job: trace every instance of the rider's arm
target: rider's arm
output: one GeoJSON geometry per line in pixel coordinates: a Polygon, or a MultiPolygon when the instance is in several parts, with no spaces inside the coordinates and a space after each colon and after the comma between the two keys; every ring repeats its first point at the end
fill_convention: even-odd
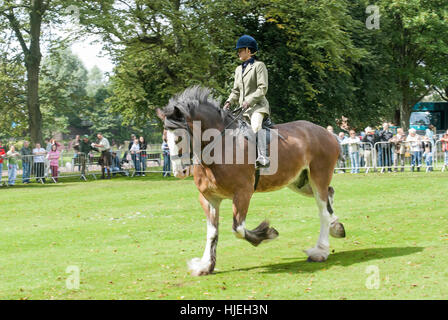
{"type": "Polygon", "coordinates": [[[241,73],[241,71],[237,71],[241,69],[239,68],[237,68],[235,72],[234,83],[231,93],[229,97],[226,101],[227,102],[228,102],[231,104],[237,103],[239,101],[240,93],[238,81],[238,73],[241,73]]]}

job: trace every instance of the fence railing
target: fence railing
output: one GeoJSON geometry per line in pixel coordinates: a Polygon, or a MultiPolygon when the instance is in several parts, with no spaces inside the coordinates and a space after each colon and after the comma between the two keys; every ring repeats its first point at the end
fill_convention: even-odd
{"type": "Polygon", "coordinates": [[[373,170],[382,172],[389,171],[404,171],[409,168],[412,171],[420,171],[423,167],[426,172],[432,171],[436,168],[440,168],[443,172],[448,169],[448,152],[442,150],[442,141],[423,140],[409,141],[387,142],[378,142],[373,145],[371,143],[363,142],[357,143],[355,147],[348,144],[341,144],[344,160],[338,160],[337,167],[335,168],[336,172],[347,172],[349,169],[351,173],[369,172],[373,170]]]}
{"type": "MultiPolygon", "coordinates": [[[[9,169],[7,165],[8,159],[4,158],[0,175],[0,183],[2,183],[7,176],[9,185],[14,185],[17,179],[21,178],[23,183],[28,183],[36,181],[42,184],[49,181],[58,182],[60,178],[77,177],[86,181],[89,175],[97,180],[97,176],[102,174],[102,167],[100,163],[101,153],[92,151],[87,154],[79,152],[67,152],[62,150],[58,154],[53,154],[45,153],[37,155],[22,155],[16,160],[17,164],[9,169]]],[[[126,176],[135,176],[144,175],[144,173],[165,173],[166,171],[161,168],[163,160],[162,152],[154,151],[143,151],[133,155],[128,152],[122,152],[122,150],[112,150],[110,162],[111,164],[110,168],[112,175],[120,174],[126,176]]]]}

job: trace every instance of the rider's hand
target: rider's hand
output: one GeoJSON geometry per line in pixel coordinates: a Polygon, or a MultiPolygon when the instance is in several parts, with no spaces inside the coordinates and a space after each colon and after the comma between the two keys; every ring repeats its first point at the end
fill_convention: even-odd
{"type": "Polygon", "coordinates": [[[247,109],[249,105],[250,104],[246,101],[244,101],[242,105],[243,110],[244,109],[247,109]]]}
{"type": "Polygon", "coordinates": [[[230,107],[230,103],[228,100],[224,105],[223,109],[226,110],[228,110],[230,107]]]}

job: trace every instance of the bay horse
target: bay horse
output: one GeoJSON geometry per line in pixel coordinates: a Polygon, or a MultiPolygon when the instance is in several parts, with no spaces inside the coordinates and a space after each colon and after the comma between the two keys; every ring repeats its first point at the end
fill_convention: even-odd
{"type": "MultiPolygon", "coordinates": [[[[340,153],[340,147],[336,137],[323,128],[307,121],[295,121],[272,126],[283,139],[278,139],[278,169],[273,175],[260,175],[255,191],[255,165],[245,158],[244,163],[214,163],[208,164],[202,161],[191,167],[183,161],[178,143],[181,138],[177,129],[182,129],[192,137],[195,122],[200,121],[201,135],[208,129],[216,129],[222,132],[226,129],[237,129],[238,125],[231,114],[220,107],[219,102],[212,98],[210,89],[195,86],[187,89],[182,93],[174,96],[163,110],[157,109],[158,116],[163,120],[172,163],[174,177],[184,178],[192,173],[199,193],[199,200],[207,219],[207,233],[205,250],[201,259],[196,257],[187,263],[192,275],[196,276],[209,274],[213,272],[216,262],[216,251],[218,240],[219,208],[223,199],[233,200],[233,231],[236,237],[243,239],[256,246],[265,241],[275,239],[279,234],[266,220],[253,230],[245,229],[245,223],[250,201],[254,192],[268,192],[287,187],[298,193],[315,198],[320,216],[320,232],[316,245],[305,251],[310,262],[325,262],[329,254],[329,235],[338,238],[345,237],[345,229],[336,216],[333,209],[334,190],[330,185],[334,169],[340,153]]],[[[201,152],[212,141],[200,141],[201,152]]],[[[246,150],[251,142],[245,139],[242,147],[246,150]]],[[[221,148],[225,152],[225,143],[229,144],[226,139],[221,148]]],[[[237,145],[231,147],[236,149],[237,145]]]]}

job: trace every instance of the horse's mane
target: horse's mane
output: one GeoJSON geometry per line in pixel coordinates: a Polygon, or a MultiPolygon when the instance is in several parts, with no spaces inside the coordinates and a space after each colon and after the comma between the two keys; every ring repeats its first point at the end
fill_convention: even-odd
{"type": "Polygon", "coordinates": [[[211,94],[211,89],[199,86],[191,86],[181,93],[177,94],[170,99],[167,105],[163,110],[163,112],[167,119],[179,122],[180,118],[177,109],[181,112],[183,117],[188,116],[192,116],[197,113],[211,111],[217,111],[222,121],[225,122],[230,115],[227,111],[223,110],[220,106],[220,101],[213,98],[211,94]]]}

